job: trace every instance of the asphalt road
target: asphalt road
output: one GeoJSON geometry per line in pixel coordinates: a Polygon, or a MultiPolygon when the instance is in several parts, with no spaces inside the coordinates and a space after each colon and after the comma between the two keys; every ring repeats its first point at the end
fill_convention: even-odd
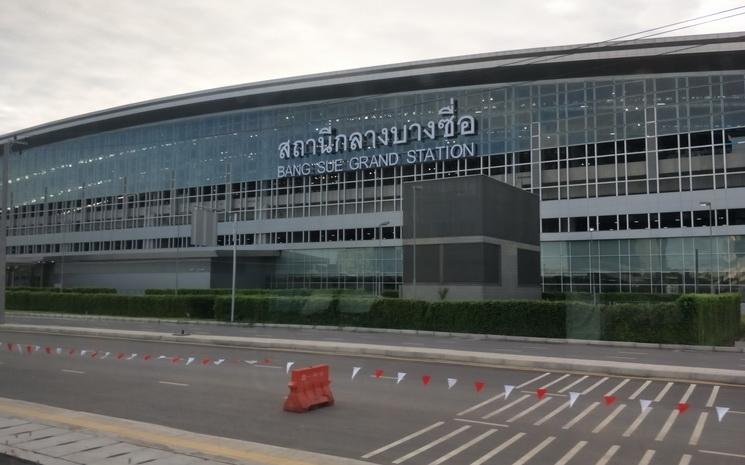
{"type": "Polygon", "coordinates": [[[520,371],[389,359],[344,357],[290,352],[267,352],[217,347],[0,332],[0,396],[164,425],[192,431],[367,460],[375,463],[438,464],[666,464],[744,464],[745,456],[745,388],[636,379],[588,376],[566,373],[520,371]],[[303,414],[285,413],[281,407],[288,379],[285,368],[290,360],[298,367],[321,363],[330,364],[336,405],[303,414]],[[717,421],[716,406],[730,407],[721,423],[717,421]],[[503,398],[504,384],[517,386],[507,400],[503,398]],[[534,390],[544,386],[549,393],[540,401],[534,390]],[[572,407],[568,406],[569,392],[581,393],[572,407]],[[642,413],[640,399],[651,400],[651,408],[642,413]],[[690,406],[681,414],[675,407],[682,401],[690,406]],[[617,398],[608,406],[603,398],[608,393],[617,398]],[[481,392],[476,392],[475,381],[486,383],[481,392]],[[395,383],[399,372],[407,373],[400,384],[395,383]],[[447,377],[459,380],[448,390],[447,377]],[[425,386],[420,377],[430,375],[432,380],[425,386]],[[362,368],[352,381],[353,366],[362,368]],[[373,377],[374,370],[384,370],[381,378],[373,377]]]}
{"type": "Polygon", "coordinates": [[[168,332],[173,333],[184,329],[195,334],[257,337],[363,343],[468,350],[484,352],[559,357],[611,361],[745,370],[745,352],[718,352],[682,349],[678,350],[645,348],[597,346],[570,344],[501,341],[467,337],[439,337],[421,334],[372,333],[317,329],[270,328],[200,324],[186,324],[108,320],[91,320],[80,318],[54,318],[23,316],[11,313],[7,318],[7,323],[71,326],[168,332]]]}

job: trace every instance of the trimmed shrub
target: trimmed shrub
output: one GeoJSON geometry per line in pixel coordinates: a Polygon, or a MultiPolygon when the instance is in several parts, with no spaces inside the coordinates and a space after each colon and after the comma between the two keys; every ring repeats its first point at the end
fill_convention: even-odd
{"type": "Polygon", "coordinates": [[[685,332],[691,344],[712,345],[721,345],[732,346],[739,336],[740,308],[741,297],[739,293],[729,294],[687,294],[680,296],[676,302],[685,318],[684,324],[685,332]]]}
{"type": "MultiPolygon", "coordinates": [[[[113,288],[64,288],[60,292],[66,293],[75,293],[98,294],[117,294],[117,290],[113,288]]],[[[35,292],[60,293],[59,288],[43,287],[8,287],[7,292],[16,292],[20,291],[35,292]]]]}
{"type": "Polygon", "coordinates": [[[208,296],[134,296],[110,294],[86,294],[46,292],[12,291],[7,293],[7,308],[14,310],[19,310],[61,313],[107,315],[141,317],[182,318],[194,318],[209,319],[214,318],[213,308],[214,304],[214,297],[208,296]]]}

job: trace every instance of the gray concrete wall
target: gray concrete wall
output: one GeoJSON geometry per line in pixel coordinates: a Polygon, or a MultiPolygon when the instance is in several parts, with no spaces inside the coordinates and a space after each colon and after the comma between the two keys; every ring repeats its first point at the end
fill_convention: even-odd
{"type": "Polygon", "coordinates": [[[402,292],[403,297],[431,300],[475,300],[505,298],[540,298],[540,236],[539,199],[535,195],[485,176],[470,176],[404,184],[403,190],[403,216],[404,270],[402,292]]]}

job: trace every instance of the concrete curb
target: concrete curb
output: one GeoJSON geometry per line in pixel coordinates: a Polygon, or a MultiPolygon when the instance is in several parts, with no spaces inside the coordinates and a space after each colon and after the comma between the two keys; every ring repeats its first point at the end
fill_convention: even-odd
{"type": "Polygon", "coordinates": [[[122,339],[201,344],[256,349],[312,352],[351,356],[384,357],[400,358],[439,363],[463,363],[499,367],[538,370],[566,371],[598,375],[627,376],[696,382],[706,382],[745,385],[745,371],[692,367],[551,357],[493,353],[434,348],[423,348],[354,343],[208,335],[194,335],[180,336],[158,332],[12,324],[6,324],[1,328],[5,331],[122,339]]]}
{"type": "MultiPolygon", "coordinates": [[[[171,451],[179,454],[238,465],[365,465],[370,463],[354,459],[253,442],[191,432],[155,424],[54,407],[46,405],[0,397],[0,414],[7,414],[14,417],[56,426],[78,432],[83,431],[99,437],[111,437],[121,441],[145,447],[171,451]]],[[[32,460],[43,465],[73,465],[78,464],[66,460],[23,450],[20,445],[4,447],[0,444],[0,451],[21,458],[32,460]]]]}
{"type": "Polygon", "coordinates": [[[367,333],[399,334],[462,338],[478,340],[487,340],[552,344],[562,344],[611,347],[701,351],[710,352],[724,352],[745,353],[745,344],[733,346],[710,346],[613,341],[582,339],[549,338],[484,334],[378,328],[317,325],[283,324],[267,323],[233,323],[211,320],[187,320],[135,317],[123,317],[100,315],[80,315],[42,312],[8,311],[7,315],[35,318],[49,318],[74,320],[117,321],[161,324],[162,323],[192,325],[294,329],[310,329],[332,331],[367,333]]]}

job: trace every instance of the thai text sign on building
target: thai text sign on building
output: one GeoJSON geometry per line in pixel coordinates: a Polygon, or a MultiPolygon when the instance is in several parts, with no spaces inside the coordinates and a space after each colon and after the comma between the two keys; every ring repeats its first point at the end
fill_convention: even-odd
{"type": "Polygon", "coordinates": [[[432,120],[424,124],[414,123],[377,130],[370,129],[349,134],[336,134],[335,128],[327,127],[321,128],[318,132],[319,137],[293,141],[289,140],[280,143],[278,148],[280,161],[277,173],[278,178],[316,174],[324,174],[348,170],[357,170],[462,158],[476,155],[476,143],[449,143],[451,139],[461,136],[473,136],[477,134],[477,122],[472,115],[457,116],[457,100],[451,99],[449,104],[438,111],[440,118],[437,122],[432,120]],[[429,148],[412,149],[405,151],[393,151],[368,155],[354,155],[350,158],[314,159],[328,155],[351,154],[358,151],[379,149],[439,139],[446,139],[445,144],[429,148]]]}

